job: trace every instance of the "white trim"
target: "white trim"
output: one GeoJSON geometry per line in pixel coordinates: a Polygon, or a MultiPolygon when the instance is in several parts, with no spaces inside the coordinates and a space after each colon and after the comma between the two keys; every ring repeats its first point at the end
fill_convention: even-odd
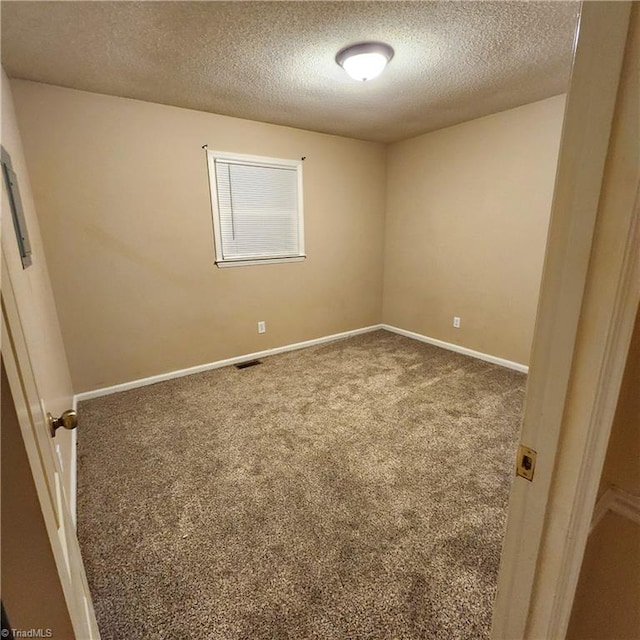
{"type": "MultiPolygon", "coordinates": [[[[70,487],[69,506],[74,529],[77,529],[77,428],[71,432],[71,441],[70,470],[70,487]]],[[[75,395],[74,398],[74,408],[77,407],[77,400],[75,395]]]]}
{"type": "Polygon", "coordinates": [[[223,268],[249,266],[283,263],[301,262],[305,260],[307,256],[301,255],[302,256],[288,257],[277,257],[265,259],[255,259],[233,260],[215,261],[216,267],[223,268]]]}
{"type": "Polygon", "coordinates": [[[301,349],[350,337],[382,329],[384,327],[380,324],[343,332],[301,342],[256,352],[170,372],[86,392],[76,394],[74,402],[79,402],[145,386],[168,380],[216,369],[250,360],[301,349]]]}
{"type": "Polygon", "coordinates": [[[74,407],[79,402],[150,385],[169,380],[224,367],[251,360],[305,348],[379,330],[384,330],[455,352],[525,373],[528,373],[528,366],[474,350],[385,324],[377,324],[362,328],[291,344],[233,357],[187,368],[173,371],[94,390],[80,393],[74,396],[74,407]]]}
{"type": "Polygon", "coordinates": [[[465,355],[524,373],[528,373],[529,367],[526,365],[481,352],[477,351],[458,345],[433,338],[414,332],[402,329],[386,324],[381,324],[379,328],[410,338],[465,355]]]}
{"type": "Polygon", "coordinates": [[[272,157],[243,154],[232,152],[212,150],[207,148],[206,152],[215,158],[233,164],[250,164],[258,166],[263,166],[267,165],[276,167],[287,168],[296,168],[302,166],[302,160],[296,159],[287,159],[272,157]]]}
{"type": "Polygon", "coordinates": [[[304,231],[305,227],[304,220],[305,219],[304,212],[303,174],[303,163],[301,159],[296,173],[297,177],[298,214],[298,251],[301,256],[306,257],[305,240],[305,236],[304,231]]]}
{"type": "Polygon", "coordinates": [[[207,148],[206,155],[210,193],[211,211],[213,227],[214,244],[216,263],[223,260],[223,256],[221,240],[221,230],[220,221],[218,213],[218,198],[215,163],[215,155],[211,153],[207,148]]]}
{"type": "Polygon", "coordinates": [[[615,499],[610,507],[612,511],[640,525],[640,497],[616,488],[615,491],[615,499]]]}
{"type": "Polygon", "coordinates": [[[598,525],[603,519],[607,512],[611,510],[613,502],[615,501],[615,491],[613,487],[609,487],[596,502],[593,512],[589,531],[589,535],[593,532],[598,525]]]}
{"type": "MultiPolygon", "coordinates": [[[[77,529],[77,437],[77,428],[71,432],[71,449],[70,456],[69,489],[70,493],[69,500],[69,506],[74,529],[77,529]]],[[[72,397],[72,409],[77,412],[78,404],[77,394],[72,397]]]]}
{"type": "Polygon", "coordinates": [[[591,534],[604,518],[609,511],[616,513],[640,525],[640,497],[629,493],[615,486],[610,486],[598,500],[594,509],[589,532],[591,534]]]}

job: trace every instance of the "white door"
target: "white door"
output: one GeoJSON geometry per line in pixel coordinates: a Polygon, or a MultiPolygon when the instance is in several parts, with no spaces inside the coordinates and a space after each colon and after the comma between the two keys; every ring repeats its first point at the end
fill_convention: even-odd
{"type": "Polygon", "coordinates": [[[2,259],[2,355],[35,485],[70,617],[77,640],[99,640],[99,634],[79,546],[63,486],[59,460],[54,451],[54,446],[46,414],[46,408],[42,406],[31,364],[28,346],[25,340],[4,253],[2,259]]]}

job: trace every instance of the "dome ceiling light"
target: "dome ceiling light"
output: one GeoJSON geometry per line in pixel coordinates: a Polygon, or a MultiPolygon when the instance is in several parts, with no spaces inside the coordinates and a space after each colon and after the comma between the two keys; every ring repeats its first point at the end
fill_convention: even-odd
{"type": "Polygon", "coordinates": [[[380,75],[395,53],[392,47],[384,43],[376,42],[363,42],[346,47],[340,50],[336,56],[336,62],[346,71],[349,76],[355,80],[363,82],[375,78],[380,75]]]}

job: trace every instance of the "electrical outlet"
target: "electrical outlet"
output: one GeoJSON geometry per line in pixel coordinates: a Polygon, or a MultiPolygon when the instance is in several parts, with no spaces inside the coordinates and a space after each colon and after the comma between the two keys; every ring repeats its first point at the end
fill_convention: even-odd
{"type": "Polygon", "coordinates": [[[260,321],[256,324],[258,324],[258,333],[261,334],[265,333],[266,331],[266,322],[264,321],[260,321]]]}
{"type": "Polygon", "coordinates": [[[455,316],[453,318],[453,327],[456,328],[460,328],[461,317],[455,316]]]}

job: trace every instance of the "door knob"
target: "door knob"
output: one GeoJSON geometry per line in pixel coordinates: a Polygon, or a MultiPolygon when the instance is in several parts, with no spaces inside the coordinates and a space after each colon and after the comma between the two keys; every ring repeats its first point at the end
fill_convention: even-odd
{"type": "Polygon", "coordinates": [[[59,427],[63,427],[69,430],[72,430],[76,428],[78,424],[77,416],[77,412],[73,410],[65,410],[59,418],[55,419],[51,413],[47,413],[47,417],[51,436],[54,437],[56,431],[59,427]]]}

